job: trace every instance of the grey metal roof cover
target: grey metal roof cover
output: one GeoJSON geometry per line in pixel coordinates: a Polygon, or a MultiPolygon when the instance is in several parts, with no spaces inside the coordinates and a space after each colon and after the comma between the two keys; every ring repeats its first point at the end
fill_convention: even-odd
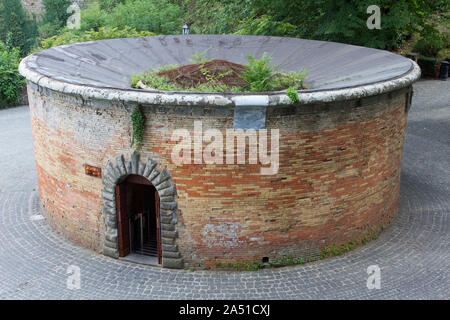
{"type": "Polygon", "coordinates": [[[364,85],[396,78],[410,71],[413,67],[411,60],[386,51],[338,43],[291,38],[251,36],[219,35],[182,35],[178,36],[165,36],[104,40],[54,47],[35,54],[36,58],[32,63],[28,63],[27,67],[49,78],[73,84],[102,87],[128,89],[131,75],[167,64],[189,65],[192,53],[202,52],[211,47],[206,53],[207,57],[226,60],[242,64],[247,63],[247,53],[259,59],[265,51],[274,58],[271,64],[285,71],[298,71],[304,66],[307,70],[307,88],[313,90],[338,89],[364,85]]]}
{"type": "Polygon", "coordinates": [[[420,77],[420,67],[410,59],[385,51],[337,43],[292,38],[230,35],[182,35],[105,40],[81,43],[50,48],[23,59],[19,66],[19,71],[29,82],[36,83],[41,87],[73,95],[80,95],[86,98],[161,105],[248,106],[256,105],[263,106],[288,105],[291,101],[284,91],[256,93],[239,93],[173,92],[130,88],[129,81],[132,75],[169,63],[188,64],[193,53],[208,50],[206,55],[211,58],[223,59],[242,64],[247,63],[247,53],[259,58],[265,51],[273,57],[272,64],[285,71],[297,71],[305,66],[308,74],[306,81],[308,89],[299,91],[299,104],[308,104],[356,99],[388,92],[409,86],[420,77]]]}

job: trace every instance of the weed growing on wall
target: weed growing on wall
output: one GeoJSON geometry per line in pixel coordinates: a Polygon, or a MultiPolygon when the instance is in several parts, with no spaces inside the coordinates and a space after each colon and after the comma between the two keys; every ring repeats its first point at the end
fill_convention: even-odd
{"type": "Polygon", "coordinates": [[[132,139],[130,147],[136,146],[135,151],[136,152],[141,148],[143,141],[144,131],[145,121],[145,117],[141,110],[139,106],[136,106],[131,115],[132,125],[132,139]]]}
{"type": "Polygon", "coordinates": [[[286,93],[290,99],[292,103],[294,103],[299,102],[299,98],[297,90],[291,87],[287,89],[286,93]]]}

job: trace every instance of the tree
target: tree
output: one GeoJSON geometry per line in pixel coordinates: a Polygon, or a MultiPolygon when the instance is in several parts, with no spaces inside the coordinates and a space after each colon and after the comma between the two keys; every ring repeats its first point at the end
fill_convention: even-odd
{"type": "Polygon", "coordinates": [[[288,1],[266,0],[248,0],[256,18],[266,14],[274,21],[279,21],[291,24],[297,27],[297,36],[307,38],[341,42],[379,48],[393,48],[399,45],[406,35],[424,26],[427,15],[432,11],[431,2],[427,0],[380,0],[374,3],[372,0],[298,0],[288,1]],[[381,10],[381,30],[368,30],[366,23],[368,17],[367,8],[374,4],[378,5],[381,10]]]}
{"type": "Polygon", "coordinates": [[[250,34],[285,36],[294,36],[309,39],[332,41],[385,49],[390,49],[396,47],[409,35],[413,32],[422,29],[428,16],[443,0],[380,0],[376,1],[370,0],[291,0],[287,1],[273,0],[224,0],[220,1],[212,0],[180,0],[187,14],[185,20],[191,21],[193,30],[205,33],[227,33],[250,34]],[[381,13],[381,29],[369,30],[366,23],[369,16],[366,9],[373,4],[379,5],[381,13]]]}
{"type": "Polygon", "coordinates": [[[56,28],[61,28],[66,25],[67,20],[71,14],[67,12],[68,7],[72,4],[72,0],[43,0],[44,7],[45,9],[45,13],[43,17],[43,23],[48,23],[53,24],[56,28]]]}
{"type": "Polygon", "coordinates": [[[0,9],[0,38],[4,43],[8,40],[11,46],[19,48],[21,56],[23,56],[27,54],[35,43],[38,34],[36,22],[28,17],[21,5],[20,0],[3,0],[0,9]]]}

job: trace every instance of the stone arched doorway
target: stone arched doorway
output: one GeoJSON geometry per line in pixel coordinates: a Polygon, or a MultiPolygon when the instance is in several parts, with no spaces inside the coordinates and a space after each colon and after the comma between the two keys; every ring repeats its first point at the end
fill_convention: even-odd
{"type": "Polygon", "coordinates": [[[163,267],[172,268],[183,268],[183,263],[181,255],[175,242],[177,235],[176,225],[177,221],[176,211],[178,206],[175,199],[176,193],[176,188],[167,169],[165,168],[161,170],[159,164],[154,160],[150,158],[145,162],[141,162],[138,155],[135,154],[127,161],[123,155],[118,156],[112,161],[108,161],[103,176],[103,183],[104,187],[102,195],[104,200],[103,212],[106,225],[106,229],[104,237],[103,254],[115,258],[119,258],[119,236],[118,212],[116,192],[116,187],[130,175],[144,177],[156,189],[159,199],[159,207],[160,219],[159,223],[160,233],[162,264],[163,267]]]}
{"type": "Polygon", "coordinates": [[[117,184],[115,195],[116,199],[118,234],[118,241],[119,257],[127,257],[127,259],[132,261],[156,265],[162,265],[162,257],[160,219],[160,201],[158,193],[156,189],[149,180],[140,175],[131,174],[126,177],[125,180],[117,184]]]}

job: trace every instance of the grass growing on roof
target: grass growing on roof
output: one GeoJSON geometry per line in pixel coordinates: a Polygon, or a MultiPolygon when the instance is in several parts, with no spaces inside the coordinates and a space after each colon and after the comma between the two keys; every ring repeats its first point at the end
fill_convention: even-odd
{"type": "MultiPolygon", "coordinates": [[[[196,53],[192,62],[198,62],[193,64],[183,66],[171,65],[164,65],[157,69],[153,69],[138,75],[134,75],[131,80],[132,88],[168,91],[201,92],[227,92],[238,93],[274,91],[278,91],[289,89],[290,97],[294,97],[297,90],[305,89],[304,80],[306,76],[306,71],[304,68],[298,72],[282,72],[269,65],[272,59],[266,52],[259,60],[250,55],[247,56],[248,64],[242,65],[223,60],[213,60],[205,58],[203,54],[196,53]]],[[[291,99],[292,103],[296,102],[296,99],[291,99]]]]}

